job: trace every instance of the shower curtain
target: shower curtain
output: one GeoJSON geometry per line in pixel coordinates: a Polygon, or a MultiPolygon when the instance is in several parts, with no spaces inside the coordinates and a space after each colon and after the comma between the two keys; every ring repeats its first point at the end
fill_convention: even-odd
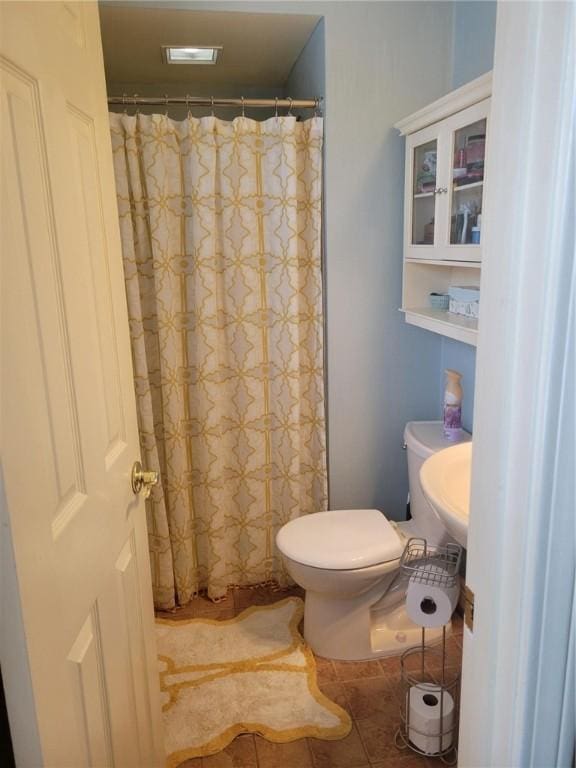
{"type": "Polygon", "coordinates": [[[321,255],[322,121],[318,116],[301,123],[289,115],[258,122],[243,117],[227,122],[211,117],[176,122],[163,115],[110,115],[143,464],[161,474],[147,507],[155,607],[165,609],[184,603],[204,588],[213,599],[224,595],[228,587],[274,581],[283,586],[288,581],[274,543],[277,529],[294,517],[327,508],[327,490],[324,399],[321,255]]]}

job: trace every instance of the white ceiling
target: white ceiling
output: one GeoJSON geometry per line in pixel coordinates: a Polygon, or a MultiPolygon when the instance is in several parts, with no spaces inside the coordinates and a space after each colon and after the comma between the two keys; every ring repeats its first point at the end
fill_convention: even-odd
{"type": "Polygon", "coordinates": [[[106,75],[109,86],[114,83],[184,85],[189,93],[192,85],[198,94],[221,91],[224,85],[232,90],[241,85],[253,88],[282,88],[295,62],[319,20],[319,16],[290,14],[259,14],[231,12],[211,12],[140,7],[133,3],[129,6],[101,3],[100,16],[106,75]],[[223,45],[217,64],[212,66],[165,65],[161,53],[161,45],[223,45]]]}

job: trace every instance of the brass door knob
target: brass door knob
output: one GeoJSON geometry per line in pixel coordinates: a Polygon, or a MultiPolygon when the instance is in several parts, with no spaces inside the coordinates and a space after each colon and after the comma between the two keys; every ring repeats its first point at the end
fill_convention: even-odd
{"type": "Polygon", "coordinates": [[[147,471],[143,470],[141,463],[137,460],[133,465],[131,479],[132,490],[136,494],[141,493],[146,498],[150,497],[152,487],[158,483],[158,473],[154,471],[147,471]]]}

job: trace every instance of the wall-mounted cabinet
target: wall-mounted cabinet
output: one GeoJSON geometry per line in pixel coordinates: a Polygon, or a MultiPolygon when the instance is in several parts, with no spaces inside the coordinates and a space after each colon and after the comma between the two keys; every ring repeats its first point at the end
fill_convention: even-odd
{"type": "Polygon", "coordinates": [[[402,306],[407,322],[470,344],[476,344],[477,320],[430,307],[430,293],[447,293],[449,287],[454,285],[479,286],[482,243],[482,213],[485,196],[486,169],[485,160],[487,142],[491,86],[490,73],[453,92],[395,125],[406,138],[403,299],[402,306]]]}

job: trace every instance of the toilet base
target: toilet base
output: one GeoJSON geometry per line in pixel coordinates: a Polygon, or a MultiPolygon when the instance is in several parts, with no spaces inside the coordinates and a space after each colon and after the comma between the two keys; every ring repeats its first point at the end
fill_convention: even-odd
{"type": "MultiPolygon", "coordinates": [[[[411,621],[406,612],[405,605],[402,604],[393,610],[385,613],[374,611],[372,616],[371,631],[371,646],[373,650],[373,658],[397,655],[402,653],[409,648],[418,645],[422,642],[422,627],[411,621]]],[[[427,628],[425,634],[426,645],[442,641],[442,633],[443,627],[437,628],[427,628]]],[[[446,638],[451,632],[451,622],[446,625],[446,638]]]]}
{"type": "MultiPolygon", "coordinates": [[[[403,593],[396,593],[392,600],[382,599],[382,584],[377,584],[373,589],[352,598],[335,598],[307,590],[305,597],[304,638],[316,655],[331,659],[353,661],[369,660],[399,654],[422,641],[422,628],[411,621],[406,612],[403,593]]],[[[442,639],[442,627],[426,629],[426,644],[442,639]]],[[[447,635],[451,630],[451,626],[447,624],[447,635]]]]}

